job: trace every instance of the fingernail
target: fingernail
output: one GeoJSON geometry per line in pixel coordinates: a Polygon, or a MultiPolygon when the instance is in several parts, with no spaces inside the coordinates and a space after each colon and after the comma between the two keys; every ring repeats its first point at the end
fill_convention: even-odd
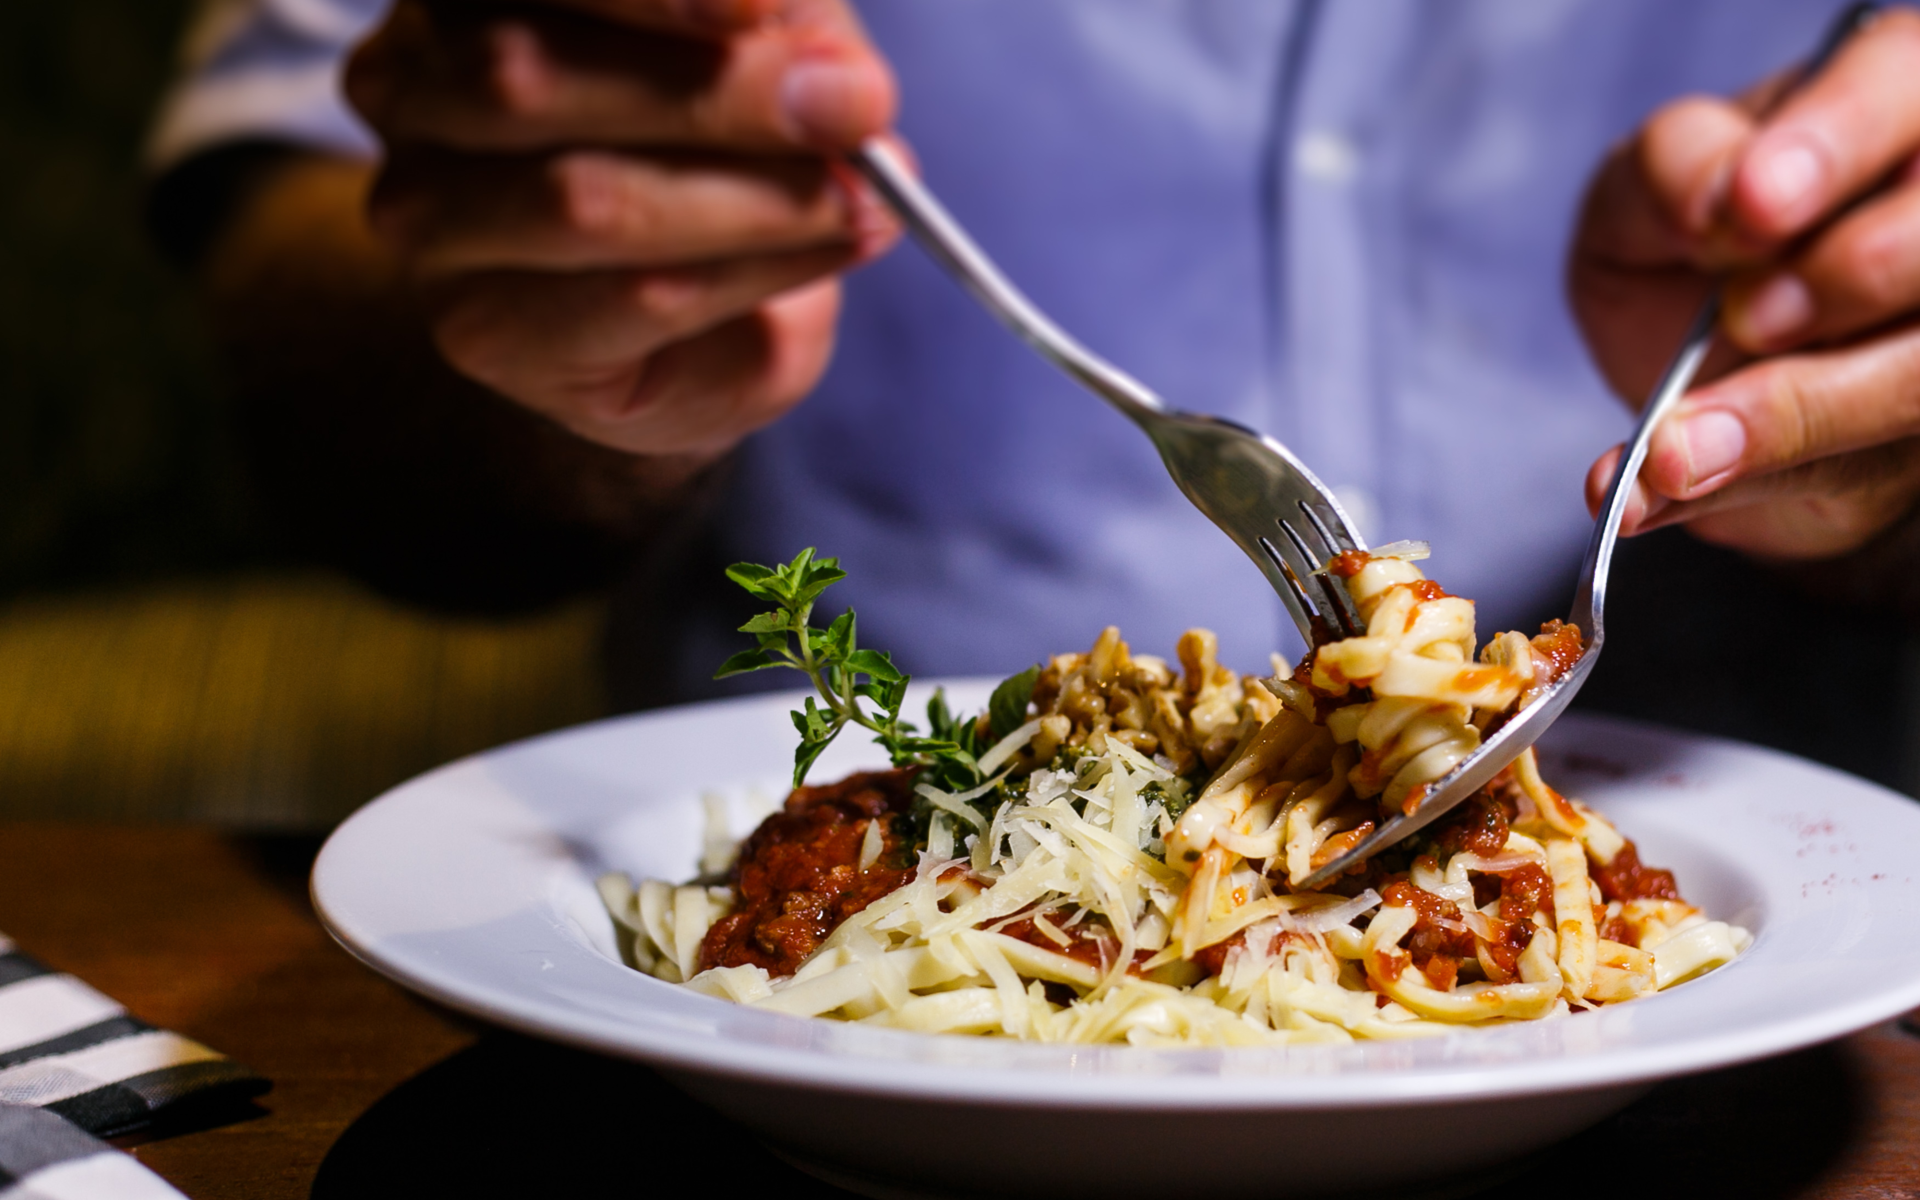
{"type": "Polygon", "coordinates": [[[1784,340],[1807,326],[1815,315],[1810,289],[1796,276],[1784,272],[1768,280],[1749,295],[1744,304],[1734,305],[1729,314],[1729,320],[1740,340],[1750,345],[1765,347],[1784,340]]]}
{"type": "Polygon", "coordinates": [[[1825,163],[1820,154],[1803,141],[1797,140],[1759,156],[1752,182],[1764,204],[1783,220],[1789,220],[1802,208],[1817,201],[1817,190],[1825,175],[1825,163]]]}
{"type": "Polygon", "coordinates": [[[1687,458],[1688,493],[1734,468],[1742,458],[1747,442],[1745,426],[1738,417],[1724,410],[1710,409],[1687,416],[1680,427],[1687,458]]]}
{"type": "Polygon", "coordinates": [[[781,85],[780,99],[783,113],[795,137],[806,142],[842,143],[858,136],[860,122],[865,111],[869,81],[864,68],[844,59],[806,58],[788,68],[781,85]]]}

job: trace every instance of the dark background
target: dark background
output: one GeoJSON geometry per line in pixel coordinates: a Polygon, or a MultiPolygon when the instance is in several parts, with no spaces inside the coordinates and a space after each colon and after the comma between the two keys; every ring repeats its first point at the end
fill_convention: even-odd
{"type": "Polygon", "coordinates": [[[140,152],[151,109],[168,79],[188,5],[184,0],[68,0],[62,3],[13,5],[0,47],[0,161],[8,164],[0,198],[0,595],[132,581],[272,560],[274,539],[258,516],[229,436],[217,370],[185,283],[147,244],[140,223],[140,152]]]}

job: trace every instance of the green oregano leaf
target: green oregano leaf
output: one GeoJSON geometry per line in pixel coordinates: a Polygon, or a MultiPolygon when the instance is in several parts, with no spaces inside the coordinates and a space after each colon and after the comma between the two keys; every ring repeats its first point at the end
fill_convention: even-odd
{"type": "Polygon", "coordinates": [[[1002,681],[995,689],[990,698],[988,709],[992,740],[996,742],[1010,734],[1026,722],[1028,709],[1042,668],[1037,664],[1002,681]]]}

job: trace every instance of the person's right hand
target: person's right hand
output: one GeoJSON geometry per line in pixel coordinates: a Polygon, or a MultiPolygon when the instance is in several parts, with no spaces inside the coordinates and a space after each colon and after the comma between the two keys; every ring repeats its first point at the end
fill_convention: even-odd
{"type": "Polygon", "coordinates": [[[840,295],[835,274],[884,250],[895,238],[895,224],[836,157],[892,123],[894,81],[843,0],[562,0],[506,6],[469,0],[399,0],[384,25],[356,51],[347,69],[346,94],[387,148],[369,217],[416,283],[439,350],[457,370],[591,440],[629,453],[711,460],[797,403],[817,382],[830,356],[840,295]]]}

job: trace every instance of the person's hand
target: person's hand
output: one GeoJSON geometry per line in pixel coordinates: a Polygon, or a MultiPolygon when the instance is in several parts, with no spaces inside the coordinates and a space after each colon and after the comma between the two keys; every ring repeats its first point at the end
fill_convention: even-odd
{"type": "Polygon", "coordinates": [[[800,401],[817,382],[830,356],[839,301],[836,273],[882,251],[894,238],[894,224],[836,156],[892,123],[895,84],[843,0],[555,0],[504,5],[468,0],[399,0],[384,24],[353,54],[345,91],[386,147],[369,219],[413,279],[441,354],[459,371],[591,440],[630,453],[710,461],[800,401]]]}
{"type": "MultiPolygon", "coordinates": [[[[1703,539],[1769,559],[1819,559],[1858,549],[1915,507],[1920,480],[1920,13],[1899,9],[1884,12],[1845,45],[1820,75],[1770,110],[1779,80],[1737,101],[1686,98],[1661,109],[1603,165],[1590,189],[1569,268],[1575,314],[1606,379],[1619,394],[1642,405],[1715,279],[1727,279],[1721,346],[1707,364],[1708,382],[1688,394],[1656,433],[1623,529],[1630,533],[1682,522],[1703,539]]],[[[1597,508],[1617,461],[1617,448],[1595,464],[1586,483],[1589,506],[1597,508]]]]}

